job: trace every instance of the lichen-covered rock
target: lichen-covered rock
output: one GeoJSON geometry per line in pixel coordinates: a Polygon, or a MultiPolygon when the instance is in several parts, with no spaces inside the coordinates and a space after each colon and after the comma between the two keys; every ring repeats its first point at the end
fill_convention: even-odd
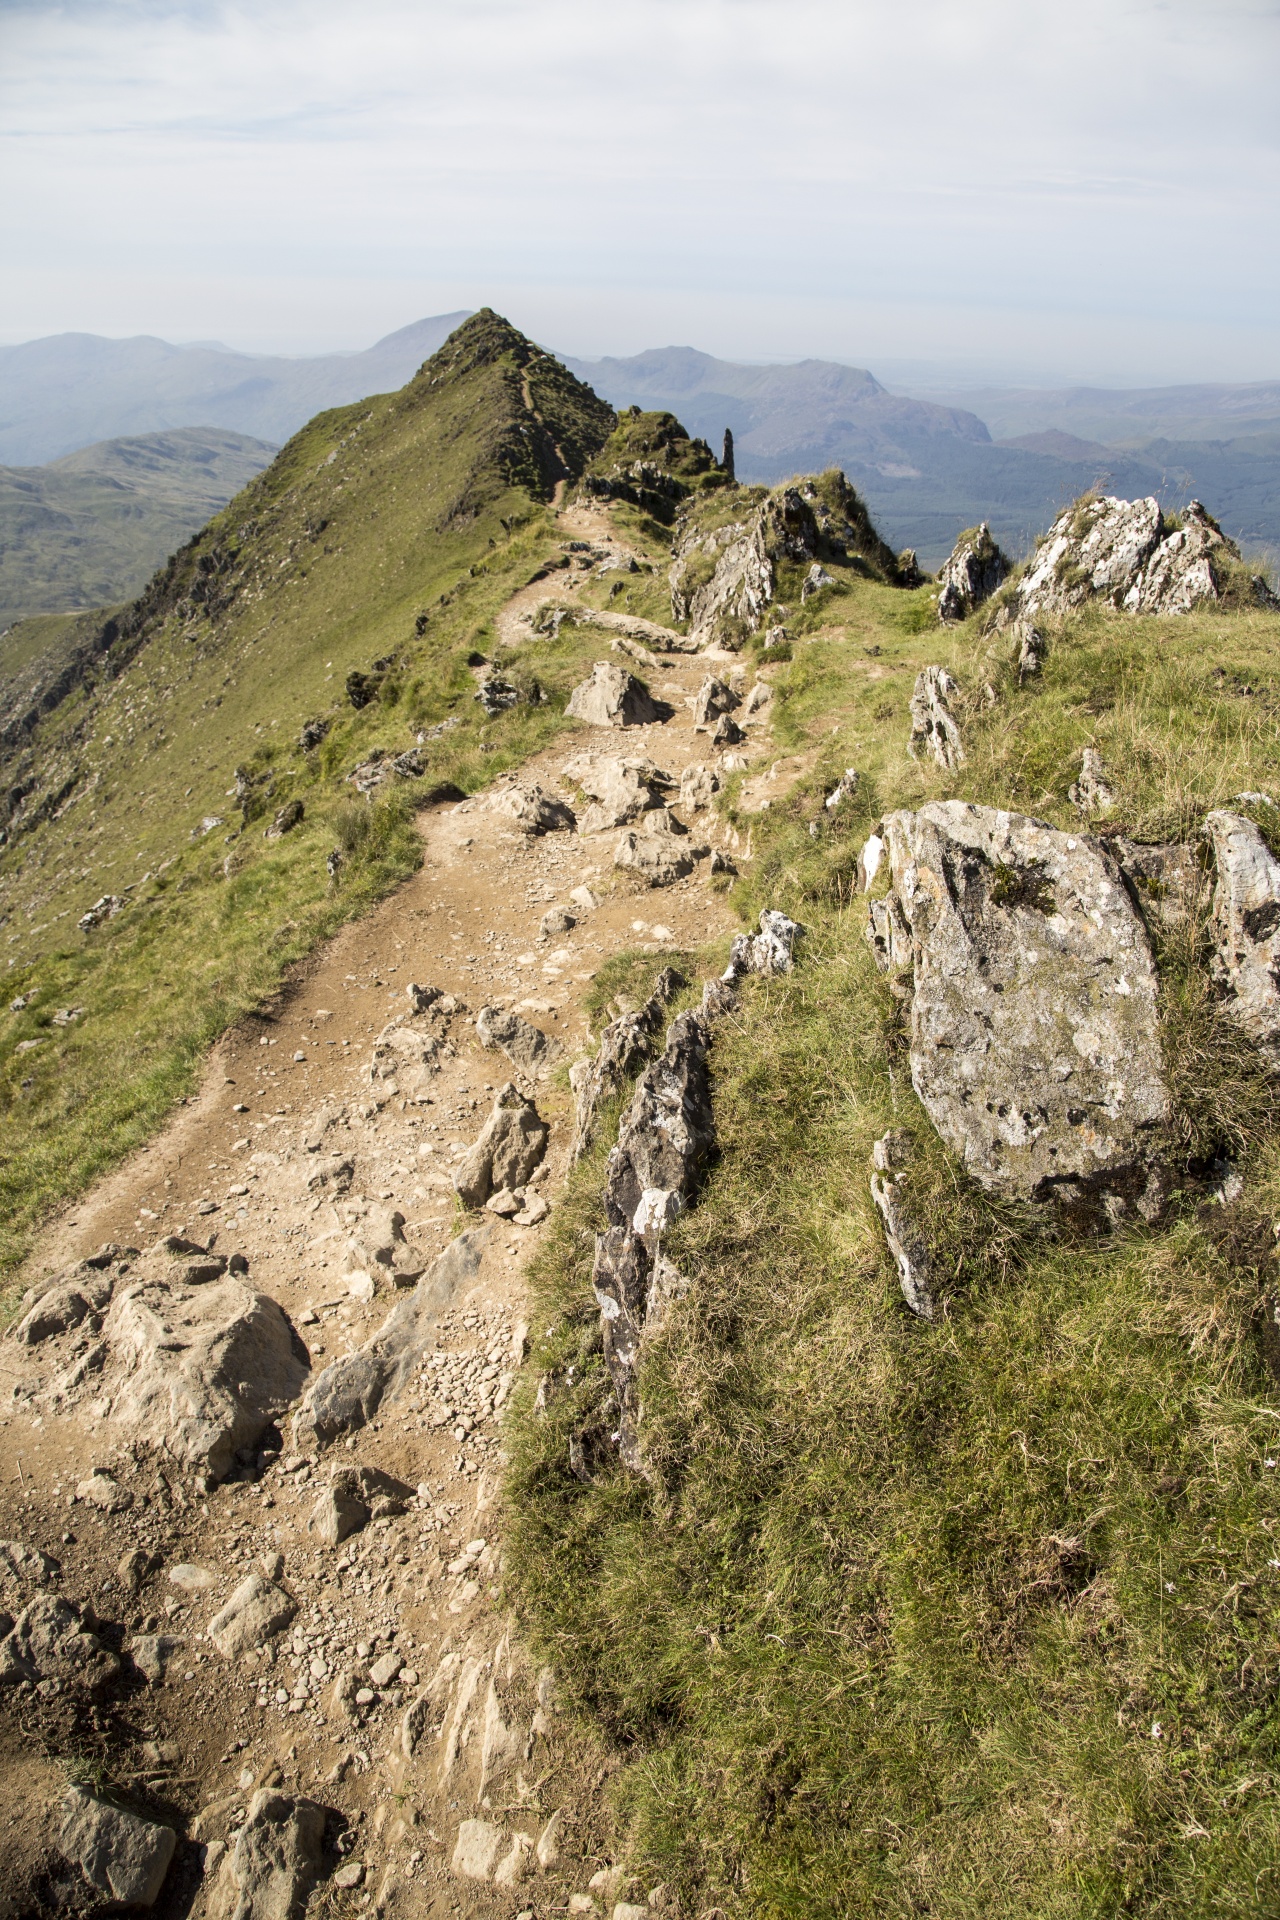
{"type": "Polygon", "coordinates": [[[962,621],[996,592],[1008,576],[1012,563],[999,547],[991,533],[989,523],[983,523],[962,533],[939,574],[938,618],[947,623],[962,621]]]}
{"type": "Polygon", "coordinates": [[[294,1421],[295,1445],[325,1444],[339,1435],[360,1429],[372,1418],[384,1401],[395,1397],[402,1390],[433,1335],[440,1315],[452,1304],[458,1289],[477,1273],[489,1230],[481,1227],[457,1236],[429,1267],[411,1293],[403,1295],[376,1334],[362,1349],[333,1361],[314,1381],[294,1421]]]}
{"type": "Polygon", "coordinates": [[[1161,1205],[1161,1133],[1171,1113],[1157,1026],[1157,976],[1148,938],[1119,868],[1102,843],[1083,835],[1064,834],[1023,815],[949,801],[887,816],[885,827],[895,892],[912,937],[914,965],[910,1053],[913,1086],[940,1135],[984,1188],[1013,1197],[1058,1201],[1070,1208],[1113,1217],[1132,1205],[1151,1216],[1161,1205]]]}
{"type": "MultiPolygon", "coordinates": [[[[1110,496],[1086,495],[1058,517],[1035,553],[1012,601],[1016,614],[1061,613],[1092,598],[1102,598],[1131,613],[1177,615],[1221,597],[1229,567],[1240,562],[1239,550],[1197,500],[1175,519],[1165,516],[1154,496],[1131,502],[1110,496]]],[[[1271,596],[1263,581],[1254,582],[1254,596],[1269,603],[1271,596]]]]}
{"type": "Polygon", "coordinates": [[[647,725],[659,719],[659,710],[643,685],[637,678],[611,661],[596,662],[589,678],[574,689],[567,706],[567,714],[589,725],[613,728],[647,725]]]}
{"type": "Polygon", "coordinates": [[[159,1894],[176,1848],[177,1838],[174,1828],[144,1819],[132,1813],[99,1800],[82,1788],[72,1787],[64,1797],[57,1847],[63,1858],[78,1866],[91,1886],[110,1901],[124,1907],[151,1907],[159,1894]]]}
{"type": "Polygon", "coordinates": [[[955,768],[964,764],[965,756],[959,725],[952,710],[952,703],[958,700],[961,690],[946,669],[939,665],[930,665],[918,674],[910,703],[912,730],[908,743],[908,752],[914,758],[927,751],[942,768],[955,768]]]}
{"type": "Polygon", "coordinates": [[[1214,969],[1226,993],[1226,1009],[1275,1068],[1280,1069],[1280,885],[1280,865],[1255,824],[1247,818],[1224,809],[1209,813],[1204,830],[1212,845],[1216,872],[1213,912],[1217,949],[1214,969]]]}
{"type": "Polygon", "coordinates": [[[102,1327],[108,1358],[102,1385],[111,1398],[110,1418],[148,1446],[220,1478],[230,1469],[237,1449],[254,1445],[265,1429],[298,1397],[309,1371],[306,1353],[277,1302],[232,1275],[194,1288],[147,1279],[118,1291],[102,1327]]]}
{"type": "Polygon", "coordinates": [[[538,1114],[535,1106],[509,1082],[498,1091],[490,1117],[478,1138],[454,1172],[454,1187],[466,1207],[482,1208],[492,1192],[523,1187],[544,1155],[549,1130],[538,1114]]]}
{"type": "Polygon", "coordinates": [[[576,1100],[576,1128],[570,1156],[575,1163],[590,1146],[599,1109],[613,1099],[651,1054],[653,1039],[660,1027],[665,1006],[686,983],[674,968],[664,968],[655,982],[652,995],[642,1008],[622,1014],[605,1028],[597,1056],[570,1069],[570,1081],[576,1100]]]}
{"type": "Polygon", "coordinates": [[[906,921],[898,895],[892,891],[886,896],[870,902],[865,936],[870,946],[878,971],[897,975],[913,965],[914,954],[911,930],[906,921]]]}
{"type": "Polygon", "coordinates": [[[1169,933],[1184,926],[1207,898],[1209,885],[1200,849],[1187,843],[1139,844],[1117,835],[1108,839],[1108,847],[1124,873],[1145,923],[1153,933],[1169,933]]]}

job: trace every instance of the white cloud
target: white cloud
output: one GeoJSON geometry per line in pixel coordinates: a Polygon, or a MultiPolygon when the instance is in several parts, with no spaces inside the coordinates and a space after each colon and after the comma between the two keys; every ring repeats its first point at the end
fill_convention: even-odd
{"type": "Polygon", "coordinates": [[[256,6],[0,3],[0,234],[9,285],[4,324],[10,339],[50,330],[147,331],[301,349],[361,343],[424,312],[492,301],[567,349],[621,351],[683,337],[731,354],[1012,356],[1023,366],[1161,377],[1276,373],[1277,268],[1267,239],[1280,184],[1274,102],[1280,22],[1272,5],[1134,0],[714,0],[363,0],[259,0],[256,6]]]}

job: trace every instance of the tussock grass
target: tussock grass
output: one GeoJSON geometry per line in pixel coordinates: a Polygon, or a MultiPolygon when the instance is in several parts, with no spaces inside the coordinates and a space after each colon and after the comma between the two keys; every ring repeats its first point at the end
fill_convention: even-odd
{"type": "Polygon", "coordinates": [[[1260,1916],[1275,1911],[1280,1834],[1280,1547],[1280,1397],[1261,1357],[1258,1316],[1275,1279],[1280,1166],[1273,1090],[1206,985],[1204,910],[1159,944],[1164,1040],[1184,1165],[1227,1152],[1247,1173],[1245,1197],[1225,1208],[1188,1189],[1162,1227],[1086,1242],[976,1191],[937,1142],[910,1089],[899,1004],[871,965],[849,879],[864,830],[887,808],[953,793],[1078,825],[1068,794],[1084,743],[1100,747],[1117,800],[1114,822],[1142,839],[1192,831],[1207,806],[1277,784],[1280,742],[1269,696],[1232,688],[1265,685],[1280,622],[1247,614],[1150,623],[1090,614],[1057,633],[1042,677],[1019,690],[1011,661],[978,633],[913,632],[869,582],[846,625],[802,640],[780,678],[782,728],[814,764],[793,795],[750,824],[756,859],[734,891],[744,918],[779,904],[810,926],[797,972],[783,981],[751,982],[714,1043],[718,1160],[666,1246],[692,1287],[648,1349],[642,1383],[650,1483],[600,1462],[590,1485],[569,1471],[569,1434],[609,1424],[590,1273],[607,1137],[579,1168],[536,1272],[535,1364],[510,1419],[508,1517],[512,1597],[575,1705],[619,1744],[618,1816],[640,1875],[672,1882],[689,1911],[794,1920],[802,1916],[1260,1916]],[[892,1125],[918,1141],[916,1195],[948,1267],[943,1314],[929,1326],[904,1309],[867,1185],[871,1142],[892,1125]],[[953,774],[905,758],[906,695],[927,658],[943,658],[969,693],[966,766],[953,774]],[[863,770],[858,793],[830,820],[821,798],[847,764],[863,770]],[[531,1403],[541,1373],[553,1382],[543,1413],[531,1403]]]}

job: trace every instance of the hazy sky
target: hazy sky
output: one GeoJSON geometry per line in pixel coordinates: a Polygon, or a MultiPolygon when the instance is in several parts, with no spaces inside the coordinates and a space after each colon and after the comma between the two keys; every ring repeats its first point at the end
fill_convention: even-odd
{"type": "Polygon", "coordinates": [[[976,376],[1134,380],[1279,378],[1280,0],[573,0],[257,0],[241,6],[161,0],[0,0],[0,337],[13,341],[66,330],[221,339],[237,347],[295,352],[361,346],[419,316],[488,302],[561,351],[596,355],[682,341],[737,359],[822,355],[892,371],[913,360],[968,366],[976,376]]]}

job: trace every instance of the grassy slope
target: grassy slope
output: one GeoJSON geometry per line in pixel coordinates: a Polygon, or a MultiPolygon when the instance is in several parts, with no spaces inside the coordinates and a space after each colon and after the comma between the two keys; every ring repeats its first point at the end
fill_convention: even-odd
{"type": "MultiPolygon", "coordinates": [[[[15,621],[62,610],[97,608],[136,593],[157,565],[268,464],[273,450],[265,442],[215,429],[186,429],[100,443],[41,468],[0,467],[0,635],[15,621]]],[[[9,667],[8,635],[0,647],[0,671],[9,667]]]]}
{"type": "Polygon", "coordinates": [[[1067,796],[1084,743],[1099,745],[1119,796],[1115,817],[1144,839],[1192,830],[1206,808],[1246,788],[1280,791],[1280,725],[1269,693],[1280,619],[1249,612],[1141,622],[1093,610],[1057,634],[1042,680],[1019,691],[1004,642],[936,630],[926,598],[859,581],[807,607],[781,687],[780,744],[818,748],[816,776],[752,827],[757,860],[738,904],[785,906],[810,926],[803,963],[787,981],[751,983],[714,1049],[719,1162],[667,1247],[694,1287],[646,1362],[653,1486],[613,1472],[584,1487],[567,1468],[568,1434],[606,1405],[589,1277],[606,1145],[581,1166],[538,1274],[541,1340],[512,1424],[509,1517],[513,1595],[572,1696],[621,1744],[619,1806],[642,1882],[675,1882],[689,1910],[758,1916],[1273,1915],[1278,1904],[1280,1642],[1280,1398],[1260,1359],[1255,1320],[1280,1217],[1280,1159],[1273,1092],[1225,1037],[1185,952],[1164,952],[1166,1046],[1187,1119],[1187,1151],[1230,1146],[1247,1170],[1245,1197],[1231,1209],[1180,1202],[1167,1226],[1100,1245],[1056,1244],[1016,1209],[996,1207],[962,1179],[911,1094],[899,1005],[871,963],[850,882],[858,844],[883,808],[954,794],[1076,824],[1067,796]],[[930,1327],[905,1312],[867,1186],[871,1142],[891,1124],[910,1127],[924,1150],[926,1199],[951,1268],[948,1316],[930,1327]],[[906,758],[907,700],[919,665],[942,658],[972,693],[969,765],[956,776],[906,758]],[[807,830],[836,774],[850,763],[864,771],[857,797],[815,842],[807,830]],[[571,1360],[575,1380],[535,1414],[533,1386],[571,1360]]]}
{"type": "Polygon", "coordinates": [[[527,654],[551,700],[485,722],[467,656],[490,645],[494,610],[555,547],[545,503],[566,461],[577,472],[608,431],[613,417],[584,389],[491,314],[467,323],[403,391],[319,416],[153,583],[137,608],[117,621],[96,669],[7,760],[4,789],[34,782],[0,857],[0,938],[10,998],[35,995],[34,1006],[0,1016],[0,1254],[20,1258],[35,1222],[151,1132],[170,1104],[194,1082],[203,1048],[229,1021],[270,994],[290,961],[413,869],[420,854],[411,809],[444,783],[469,791],[549,738],[593,644],[572,629],[527,654]],[[344,777],[373,747],[408,748],[419,732],[455,717],[458,724],[426,744],[429,771],[366,808],[344,777]],[[378,700],[355,713],[342,696],[347,672],[393,657],[378,700]],[[88,936],[75,923],[97,896],[127,893],[128,908],[88,936]],[[263,840],[275,808],[296,795],[307,809],[303,824],[281,840],[263,840]],[[331,719],[329,738],[309,755],[296,745],[301,722],[319,714],[331,719]],[[251,777],[247,822],[229,793],[238,765],[251,777]],[[324,861],[338,836],[352,851],[335,886],[324,861]],[[58,1007],[86,1010],[70,1027],[51,1024],[58,1007]]]}

